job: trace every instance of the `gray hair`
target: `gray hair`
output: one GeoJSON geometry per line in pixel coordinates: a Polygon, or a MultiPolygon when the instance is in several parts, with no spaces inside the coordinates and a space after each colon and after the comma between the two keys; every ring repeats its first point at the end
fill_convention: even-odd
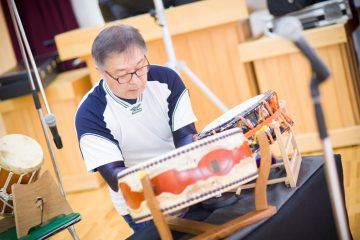
{"type": "Polygon", "coordinates": [[[109,55],[118,53],[122,53],[128,50],[132,47],[136,46],[141,48],[146,52],[147,50],[145,42],[138,29],[127,25],[115,25],[105,29],[101,31],[95,39],[92,46],[92,55],[95,62],[100,68],[104,67],[105,60],[109,55]]]}

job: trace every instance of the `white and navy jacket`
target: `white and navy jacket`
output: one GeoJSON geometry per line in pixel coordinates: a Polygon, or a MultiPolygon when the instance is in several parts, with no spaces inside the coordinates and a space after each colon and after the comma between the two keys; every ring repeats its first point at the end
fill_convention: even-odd
{"type": "MultiPolygon", "coordinates": [[[[196,121],[197,120],[193,112],[188,91],[177,73],[166,67],[151,64],[148,76],[148,81],[145,90],[132,104],[115,96],[103,80],[93,87],[83,98],[76,113],[75,122],[80,149],[88,171],[95,171],[99,167],[115,161],[123,161],[126,167],[130,167],[159,155],[175,149],[172,133],[177,130],[196,121]]],[[[120,193],[110,190],[115,207],[121,215],[127,214],[125,203],[120,193]]]]}

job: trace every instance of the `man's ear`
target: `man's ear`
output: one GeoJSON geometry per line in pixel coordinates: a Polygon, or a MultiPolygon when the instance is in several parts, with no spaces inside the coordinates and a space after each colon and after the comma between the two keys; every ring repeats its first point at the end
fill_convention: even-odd
{"type": "Polygon", "coordinates": [[[100,76],[103,76],[103,72],[99,66],[95,64],[95,68],[98,72],[100,76]]]}
{"type": "Polygon", "coordinates": [[[102,71],[102,67],[101,69],[98,65],[95,64],[95,68],[99,75],[97,75],[101,78],[99,79],[104,79],[105,80],[104,72],[102,71]]]}

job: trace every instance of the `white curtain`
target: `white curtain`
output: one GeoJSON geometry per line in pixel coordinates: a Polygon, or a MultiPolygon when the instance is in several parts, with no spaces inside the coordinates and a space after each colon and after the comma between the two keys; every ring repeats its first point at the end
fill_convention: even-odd
{"type": "Polygon", "coordinates": [[[96,26],[103,25],[105,24],[102,14],[99,7],[98,0],[71,0],[72,7],[80,28],[96,26]]]}

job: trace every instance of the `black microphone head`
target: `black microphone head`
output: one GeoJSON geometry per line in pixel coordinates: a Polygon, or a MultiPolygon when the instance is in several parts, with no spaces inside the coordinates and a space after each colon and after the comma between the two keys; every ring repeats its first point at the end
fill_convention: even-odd
{"type": "Polygon", "coordinates": [[[54,127],[56,124],[56,119],[54,115],[53,114],[49,114],[45,116],[44,120],[46,124],[50,127],[54,127]]]}
{"type": "Polygon", "coordinates": [[[275,25],[275,32],[281,36],[293,42],[310,62],[312,69],[316,74],[316,79],[320,82],[328,78],[330,73],[327,67],[312,48],[307,42],[303,36],[302,26],[299,20],[295,17],[286,16],[278,19],[275,25]]]}
{"type": "Polygon", "coordinates": [[[281,36],[294,42],[295,42],[301,39],[303,35],[303,28],[301,23],[300,20],[295,17],[290,16],[286,16],[280,18],[275,21],[275,33],[276,33],[281,36]]]}

